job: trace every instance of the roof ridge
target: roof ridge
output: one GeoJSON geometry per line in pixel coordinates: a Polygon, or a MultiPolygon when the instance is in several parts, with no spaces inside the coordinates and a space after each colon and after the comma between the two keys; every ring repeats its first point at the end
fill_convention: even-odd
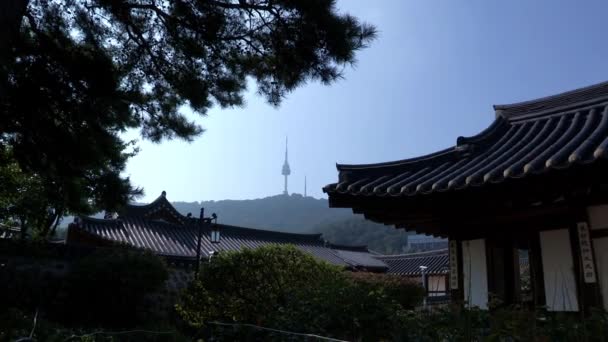
{"type": "Polygon", "coordinates": [[[111,219],[99,218],[88,216],[75,216],[74,219],[73,223],[79,223],[75,220],[83,220],[96,222],[103,223],[109,223],[122,222],[122,220],[121,218],[111,219]]]}
{"type": "MultiPolygon", "coordinates": [[[[320,244],[324,241],[321,240],[322,233],[300,233],[284,232],[280,231],[246,227],[223,224],[218,224],[220,227],[252,233],[263,233],[282,236],[287,236],[312,240],[318,240],[320,244]]],[[[152,219],[139,216],[126,216],[115,219],[98,218],[86,216],[77,216],[81,220],[85,220],[90,222],[105,223],[109,224],[118,223],[123,223],[124,221],[145,220],[157,223],[167,224],[179,229],[192,228],[192,225],[187,224],[183,226],[170,222],[152,219]]]]}
{"type": "Polygon", "coordinates": [[[160,196],[157,197],[157,198],[150,202],[146,204],[140,204],[140,205],[128,203],[125,207],[128,208],[143,208],[150,207],[154,205],[164,199],[166,201],[170,203],[166,198],[166,193],[167,192],[163,191],[160,196]]]}
{"type": "MultiPolygon", "coordinates": [[[[159,229],[158,222],[154,222],[142,217],[134,217],[132,223],[119,220],[94,219],[90,220],[86,219],[80,224],[71,224],[69,228],[68,243],[78,243],[82,233],[105,241],[128,244],[134,248],[150,250],[156,254],[168,257],[178,257],[183,260],[193,260],[196,252],[196,242],[197,230],[195,225],[184,225],[185,232],[180,229],[159,229]],[[116,223],[115,227],[125,229],[121,234],[116,234],[101,223],[116,223]],[[76,230],[79,234],[73,234],[76,230]]],[[[371,254],[348,253],[328,247],[320,238],[321,234],[299,234],[247,228],[235,226],[221,225],[227,229],[226,234],[221,239],[217,247],[210,242],[208,234],[204,234],[201,247],[203,251],[210,250],[237,251],[246,248],[257,248],[262,246],[283,245],[293,245],[298,249],[315,257],[338,266],[359,269],[387,269],[388,267],[383,261],[373,258],[371,254]],[[244,234],[238,234],[243,231],[248,231],[244,234]]]]}
{"type": "Polygon", "coordinates": [[[166,210],[170,215],[174,217],[176,221],[183,225],[188,223],[193,218],[182,214],[175,207],[166,197],[166,191],[163,191],[160,196],[151,202],[147,204],[139,205],[131,204],[127,204],[121,211],[118,218],[125,217],[145,217],[154,212],[160,210],[166,210]]]}
{"type": "Polygon", "coordinates": [[[442,256],[448,253],[448,248],[443,248],[445,249],[440,249],[429,251],[411,253],[407,253],[390,255],[383,254],[379,255],[374,255],[374,257],[379,258],[401,257],[409,257],[428,256],[432,256],[436,255],[438,256],[442,256]]]}
{"type": "Polygon", "coordinates": [[[568,107],[587,102],[599,101],[608,99],[608,81],[595,84],[542,97],[538,98],[509,104],[493,105],[494,110],[498,116],[503,116],[507,118],[516,116],[548,111],[548,110],[557,109],[561,107],[568,107]]]}
{"type": "Polygon", "coordinates": [[[421,156],[399,160],[394,161],[377,163],[361,164],[340,164],[336,163],[336,168],[340,171],[356,170],[369,169],[391,167],[397,167],[406,165],[429,159],[434,159],[441,156],[450,154],[454,153],[454,147],[450,147],[442,150],[421,156]]]}
{"type": "Polygon", "coordinates": [[[459,152],[459,147],[471,143],[475,144],[487,137],[491,137],[494,132],[505,126],[508,121],[503,118],[498,116],[487,128],[475,135],[466,137],[462,136],[456,137],[456,145],[435,152],[416,157],[386,162],[362,164],[342,164],[336,163],[336,167],[338,171],[363,170],[383,169],[387,167],[394,167],[396,168],[413,164],[429,160],[438,160],[437,158],[457,155],[459,152]]]}
{"type": "Polygon", "coordinates": [[[297,233],[287,232],[272,230],[256,228],[238,226],[225,224],[218,224],[218,226],[225,227],[232,229],[242,230],[250,232],[258,232],[271,233],[281,235],[285,235],[299,237],[311,237],[309,238],[315,237],[319,238],[323,235],[319,233],[297,233]]]}
{"type": "Polygon", "coordinates": [[[335,244],[329,243],[329,247],[333,249],[340,250],[350,251],[361,252],[369,252],[367,245],[345,245],[335,244]]]}
{"type": "MultiPolygon", "coordinates": [[[[345,263],[355,268],[363,265],[354,258],[352,258],[347,255],[345,255],[338,252],[342,251],[346,251],[344,250],[336,249],[329,245],[328,248],[333,255],[341,260],[345,263]]],[[[367,265],[367,267],[371,267],[380,268],[387,270],[389,269],[389,266],[383,261],[376,258],[375,257],[375,256],[370,254],[371,259],[374,259],[379,262],[382,263],[382,266],[375,266],[367,265]]]]}
{"type": "Polygon", "coordinates": [[[501,116],[499,116],[487,127],[479,133],[469,136],[461,136],[457,137],[456,142],[456,146],[462,146],[468,144],[476,144],[482,141],[486,138],[491,137],[498,130],[503,127],[507,126],[508,124],[507,120],[501,116]]]}

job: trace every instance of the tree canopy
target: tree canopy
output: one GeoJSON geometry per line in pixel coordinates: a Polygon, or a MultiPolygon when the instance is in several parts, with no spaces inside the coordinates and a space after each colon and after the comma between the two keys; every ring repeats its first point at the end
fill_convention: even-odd
{"type": "Polygon", "coordinates": [[[355,62],[355,53],[366,46],[375,36],[375,29],[347,14],[338,13],[333,0],[139,0],[121,1],[99,0],[5,0],[0,2],[0,150],[13,157],[22,172],[39,177],[45,192],[50,195],[55,210],[82,213],[102,209],[113,210],[141,192],[122,175],[127,161],[137,150],[133,142],[123,141],[121,134],[130,129],[139,130],[144,138],[156,142],[173,138],[191,140],[202,132],[202,128],[183,114],[182,108],[187,105],[197,114],[204,115],[211,106],[227,107],[244,105],[243,96],[249,80],[256,81],[259,94],[276,106],[286,94],[309,81],[320,81],[328,85],[342,76],[343,68],[355,62]]]}
{"type": "Polygon", "coordinates": [[[202,265],[199,275],[184,292],[176,308],[181,318],[196,330],[205,332],[202,337],[207,340],[206,334],[212,334],[214,339],[224,341],[243,340],[284,341],[291,336],[269,334],[253,329],[235,330],[231,327],[225,331],[218,330],[214,322],[245,324],[253,324],[264,327],[302,333],[312,333],[352,341],[390,340],[398,324],[399,319],[406,310],[420,304],[424,292],[420,285],[405,278],[383,274],[353,273],[319,260],[292,246],[264,246],[256,249],[247,249],[237,252],[221,252],[202,265]]]}
{"type": "Polygon", "coordinates": [[[336,244],[347,245],[364,245],[376,252],[384,254],[399,254],[407,251],[408,239],[408,233],[404,230],[369,221],[359,217],[356,217],[321,223],[314,227],[313,231],[322,234],[324,239],[336,244]]]}

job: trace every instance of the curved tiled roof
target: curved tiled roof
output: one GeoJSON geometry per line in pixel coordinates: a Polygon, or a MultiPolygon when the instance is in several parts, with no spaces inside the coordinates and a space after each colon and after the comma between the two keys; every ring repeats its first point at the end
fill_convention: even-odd
{"type": "Polygon", "coordinates": [[[449,271],[449,261],[447,249],[426,252],[397,255],[377,255],[376,258],[388,265],[388,269],[387,273],[399,275],[414,276],[420,276],[421,274],[420,266],[426,266],[425,274],[434,275],[447,274],[449,271]]]}
{"type": "Polygon", "coordinates": [[[345,194],[359,196],[408,196],[448,191],[480,186],[491,183],[500,183],[507,179],[519,178],[577,165],[590,164],[603,159],[608,159],[608,82],[541,99],[510,105],[495,106],[499,115],[493,124],[484,131],[474,137],[458,137],[455,147],[424,156],[393,162],[362,165],[336,165],[340,173],[338,183],[330,184],[322,189],[329,194],[345,194]]]}
{"type": "MultiPolygon", "coordinates": [[[[129,206],[118,219],[99,219],[87,217],[82,217],[69,226],[70,232],[78,233],[82,233],[88,236],[110,242],[127,244],[136,248],[148,249],[160,255],[171,257],[192,258],[196,257],[196,248],[199,226],[199,220],[194,218],[180,217],[180,223],[170,222],[155,216],[166,217],[173,220],[176,211],[163,195],[151,204],[143,206],[129,206]]],[[[339,246],[329,245],[321,238],[321,234],[297,234],[255,229],[218,224],[221,232],[220,242],[216,244],[210,243],[208,231],[203,231],[201,242],[201,254],[204,258],[210,251],[236,251],[246,248],[256,248],[261,246],[277,244],[290,244],[311,255],[335,265],[358,269],[378,270],[383,271],[388,268],[383,262],[378,260],[363,246],[339,246]]],[[[70,233],[68,233],[68,241],[70,241],[70,233]]]]}
{"type": "Polygon", "coordinates": [[[520,115],[526,115],[564,108],[573,104],[580,104],[591,103],[599,101],[604,101],[608,99],[608,82],[601,83],[549,96],[533,100],[504,105],[494,105],[494,109],[501,115],[512,117],[520,115]]]}
{"type": "MultiPolygon", "coordinates": [[[[195,256],[198,228],[194,225],[187,225],[181,226],[161,220],[149,220],[139,217],[123,217],[115,220],[99,219],[86,217],[80,219],[74,228],[114,242],[123,243],[139,248],[145,248],[160,254],[170,256],[195,256]]],[[[296,234],[266,231],[223,225],[219,224],[221,232],[221,239],[219,244],[212,244],[208,238],[208,232],[203,232],[201,249],[205,251],[226,250],[236,250],[244,247],[253,248],[272,243],[291,243],[295,245],[324,246],[319,234],[296,234]]]]}
{"type": "Polygon", "coordinates": [[[154,217],[155,213],[163,212],[164,215],[177,223],[185,223],[188,219],[187,217],[178,212],[168,200],[167,200],[165,191],[163,191],[160,196],[150,203],[145,205],[127,205],[120,214],[120,216],[149,218],[154,217]]]}
{"type": "Polygon", "coordinates": [[[338,257],[352,267],[357,268],[364,268],[368,270],[387,270],[387,264],[381,260],[375,258],[375,255],[369,253],[369,251],[358,251],[346,249],[333,249],[332,249],[338,257]]]}

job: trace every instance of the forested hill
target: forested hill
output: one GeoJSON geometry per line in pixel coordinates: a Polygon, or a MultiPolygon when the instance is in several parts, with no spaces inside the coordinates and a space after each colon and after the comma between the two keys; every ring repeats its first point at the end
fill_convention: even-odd
{"type": "MultiPolygon", "coordinates": [[[[390,254],[403,252],[407,244],[407,235],[405,231],[367,221],[360,215],[354,215],[350,209],[330,208],[326,199],[318,199],[297,194],[287,196],[279,195],[250,200],[229,200],[194,202],[172,202],[175,208],[184,215],[192,213],[195,217],[199,216],[200,207],[204,207],[206,216],[217,213],[219,223],[254,228],[297,233],[321,233],[325,239],[335,244],[352,245],[367,245],[370,249],[382,253],[390,254]]],[[[67,217],[63,222],[64,226],[73,221],[73,217],[67,217]]],[[[104,213],[98,213],[96,217],[102,218],[104,213]]]]}
{"type": "Polygon", "coordinates": [[[348,219],[354,216],[349,209],[329,208],[327,199],[317,199],[296,194],[287,196],[279,195],[250,200],[229,200],[194,202],[172,202],[176,209],[183,214],[191,213],[198,218],[200,208],[205,207],[206,216],[217,213],[219,222],[232,225],[289,232],[307,233],[312,231],[314,227],[325,222],[333,222],[348,219]]]}
{"type": "Polygon", "coordinates": [[[288,232],[305,233],[322,233],[325,239],[333,243],[348,245],[368,245],[370,249],[383,253],[403,253],[407,244],[407,235],[405,231],[364,220],[360,215],[354,215],[350,209],[330,208],[326,199],[317,199],[296,194],[288,195],[278,195],[259,199],[247,200],[231,200],[192,202],[172,202],[176,209],[185,215],[189,212],[198,217],[201,206],[205,208],[206,215],[217,214],[219,223],[248,227],[288,232]]]}
{"type": "Polygon", "coordinates": [[[356,216],[345,220],[321,224],[314,228],[312,232],[318,232],[323,234],[324,239],[335,244],[348,245],[365,245],[371,250],[383,254],[399,254],[407,252],[408,234],[405,230],[379,224],[366,220],[360,216],[356,216]]]}

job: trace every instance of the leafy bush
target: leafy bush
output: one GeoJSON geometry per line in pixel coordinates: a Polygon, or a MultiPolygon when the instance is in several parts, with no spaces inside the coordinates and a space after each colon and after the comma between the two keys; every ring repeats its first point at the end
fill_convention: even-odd
{"type": "Polygon", "coordinates": [[[423,300],[425,292],[418,282],[415,282],[408,278],[403,277],[390,274],[368,273],[364,272],[358,272],[356,273],[349,273],[350,277],[361,286],[372,288],[379,288],[386,292],[388,296],[395,300],[405,309],[413,309],[421,304],[423,300]]]}
{"type": "Polygon", "coordinates": [[[366,245],[372,250],[385,254],[397,254],[406,252],[408,237],[408,233],[402,229],[397,229],[381,224],[369,221],[361,217],[352,217],[337,220],[327,221],[319,224],[313,228],[314,232],[321,233],[326,240],[336,244],[347,245],[366,245]]]}
{"type": "Polygon", "coordinates": [[[551,313],[541,309],[533,311],[515,306],[488,311],[476,309],[465,310],[452,307],[446,307],[427,312],[422,311],[416,312],[410,311],[401,317],[401,329],[397,340],[418,341],[544,341],[608,341],[608,315],[602,311],[596,311],[582,319],[578,313],[551,313]]]}
{"type": "MultiPolygon", "coordinates": [[[[192,328],[202,329],[206,335],[214,334],[216,339],[220,330],[207,323],[215,321],[230,323],[248,323],[271,328],[303,333],[311,333],[351,340],[390,337],[397,322],[395,313],[403,310],[400,301],[407,302],[404,298],[392,297],[398,293],[394,288],[397,282],[392,282],[387,286],[381,279],[369,276],[351,277],[348,272],[314,258],[293,247],[285,246],[267,246],[252,250],[221,253],[203,266],[198,277],[185,292],[177,309],[181,316],[192,328]]],[[[250,329],[230,329],[222,328],[221,333],[224,340],[247,339],[284,340],[286,336],[274,336],[250,329]]]]}

